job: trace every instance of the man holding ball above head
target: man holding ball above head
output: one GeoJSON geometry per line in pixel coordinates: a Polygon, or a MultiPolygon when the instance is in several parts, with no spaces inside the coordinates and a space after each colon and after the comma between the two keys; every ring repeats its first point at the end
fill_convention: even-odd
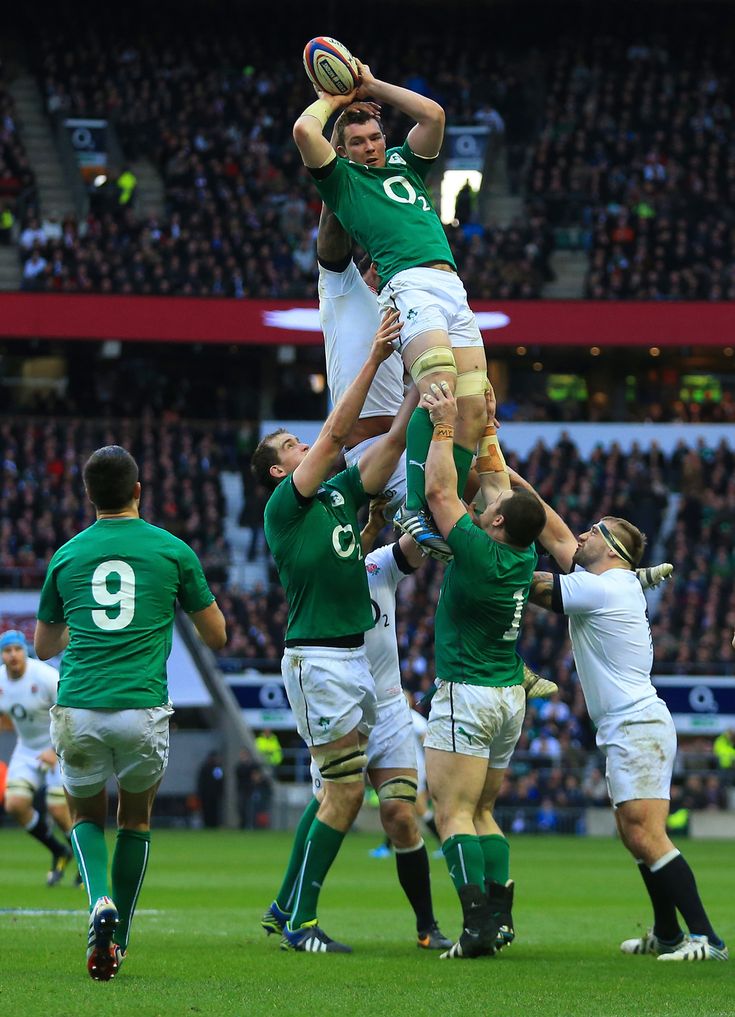
{"type": "MultiPolygon", "coordinates": [[[[294,140],[324,202],[334,212],[344,229],[369,253],[379,276],[379,304],[383,310],[393,307],[400,312],[403,324],[399,350],[421,394],[430,391],[431,384],[445,381],[460,403],[456,437],[452,447],[460,496],[480,441],[480,464],[487,462],[487,446],[495,432],[484,434],[488,422],[484,396],[487,386],[485,353],[481,334],[467,301],[442,224],[432,204],[425,180],[443,142],[445,111],[433,100],[375,77],[368,66],[355,60],[360,85],[346,94],[335,95],[323,90],[324,80],[316,75],[318,99],[306,108],[293,127],[294,140]],[[391,103],[416,122],[401,147],[388,149],[375,103],[391,103]],[[335,127],[336,153],[323,131],[334,113],[341,113],[335,127]]],[[[424,551],[449,559],[452,553],[428,514],[425,492],[425,465],[433,430],[425,407],[416,408],[407,431],[407,496],[405,509],[396,517],[397,526],[415,538],[424,551]]],[[[480,470],[480,481],[484,491],[489,478],[480,470]]]]}

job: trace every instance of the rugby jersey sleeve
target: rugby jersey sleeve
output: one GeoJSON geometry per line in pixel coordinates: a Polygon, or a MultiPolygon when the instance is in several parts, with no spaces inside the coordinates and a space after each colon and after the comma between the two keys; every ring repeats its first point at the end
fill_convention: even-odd
{"type": "Polygon", "coordinates": [[[41,592],[37,615],[37,619],[47,624],[57,624],[65,621],[63,602],[59,594],[56,583],[56,572],[58,565],[57,555],[54,555],[50,562],[41,592]]]}
{"type": "Polygon", "coordinates": [[[396,149],[399,153],[418,175],[424,180],[435,163],[438,156],[431,158],[420,156],[413,152],[408,143],[408,138],[400,149],[396,149]]]}
{"type": "Polygon", "coordinates": [[[566,575],[555,576],[555,581],[558,585],[563,613],[567,615],[578,615],[604,609],[607,598],[606,588],[600,577],[583,570],[579,570],[566,575]]]}
{"type": "Polygon", "coordinates": [[[179,568],[180,584],[177,598],[183,610],[189,613],[194,613],[204,610],[216,599],[208,586],[201,563],[192,549],[182,542],[179,555],[179,568]]]}

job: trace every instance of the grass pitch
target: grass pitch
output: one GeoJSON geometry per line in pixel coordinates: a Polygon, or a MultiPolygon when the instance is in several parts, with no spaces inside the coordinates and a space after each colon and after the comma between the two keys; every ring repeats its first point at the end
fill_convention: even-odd
{"type": "MultiPolygon", "coordinates": [[[[516,881],[516,942],[499,957],[449,963],[416,948],[412,916],[398,885],[393,860],[372,860],[367,853],[376,838],[355,834],[348,837],[322,893],[320,917],[327,932],[355,947],[352,956],[302,955],[280,952],[276,938],[264,936],[258,918],[272,898],[287,858],[290,840],[287,834],[181,831],[154,832],[151,860],[125,967],[112,983],[92,983],[85,969],[86,896],[72,888],[70,874],[59,888],[47,889],[44,884],[45,854],[23,832],[0,830],[0,1016],[5,1017],[192,1017],[266,1017],[272,1013],[287,1017],[470,1017],[490,1015],[501,1017],[716,1017],[735,1014],[735,962],[665,965],[650,957],[623,957],[618,944],[649,921],[643,886],[633,864],[618,842],[596,839],[515,837],[512,841],[512,873],[516,881]]],[[[735,946],[733,844],[726,842],[683,842],[715,926],[731,947],[735,946]]],[[[459,932],[459,907],[442,859],[432,861],[435,907],[443,931],[453,936],[459,932]]]]}

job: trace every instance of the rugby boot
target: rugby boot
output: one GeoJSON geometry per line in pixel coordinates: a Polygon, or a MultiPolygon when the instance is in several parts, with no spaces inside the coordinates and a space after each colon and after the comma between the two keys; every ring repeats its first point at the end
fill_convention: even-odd
{"type": "Polygon", "coordinates": [[[514,881],[509,879],[505,885],[498,882],[486,882],[488,903],[491,914],[499,926],[496,944],[498,950],[512,943],[515,937],[512,915],[512,911],[514,888],[514,881]]]}
{"type": "Polygon", "coordinates": [[[89,922],[87,954],[87,969],[93,980],[108,981],[114,977],[117,972],[119,964],[117,945],[113,943],[113,936],[119,923],[117,908],[109,897],[103,896],[97,900],[90,915],[89,922]]]}
{"type": "Polygon", "coordinates": [[[676,941],[669,943],[658,938],[650,928],[643,936],[626,940],[621,943],[620,948],[623,953],[631,955],[646,954],[660,955],[672,952],[678,948],[686,939],[683,933],[676,941]]]}
{"type": "Polygon", "coordinates": [[[417,937],[417,947],[422,949],[431,950],[446,950],[452,947],[452,941],[442,933],[438,926],[438,923],[434,922],[427,930],[418,932],[417,937]]]}
{"type": "Polygon", "coordinates": [[[428,555],[446,563],[452,560],[453,553],[450,547],[440,534],[428,510],[424,509],[410,513],[403,505],[396,514],[393,522],[396,527],[413,538],[422,550],[428,555]]]}
{"type": "Polygon", "coordinates": [[[280,944],[282,950],[289,951],[323,953],[352,953],[352,948],[331,939],[318,925],[315,919],[313,922],[306,923],[296,930],[291,930],[287,924],[283,930],[283,938],[280,944]]]}
{"type": "Polygon", "coordinates": [[[660,954],[657,959],[661,961],[672,962],[691,962],[711,960],[720,961],[727,961],[729,957],[728,949],[721,940],[717,946],[705,935],[690,934],[676,947],[660,954]]]}
{"type": "Polygon", "coordinates": [[[496,951],[496,943],[499,930],[498,924],[491,914],[487,898],[478,885],[467,884],[458,889],[463,912],[463,929],[457,942],[449,949],[440,955],[440,959],[466,959],[493,955],[496,951]]]}
{"type": "Polygon", "coordinates": [[[275,934],[282,934],[290,915],[280,909],[275,901],[273,901],[261,918],[261,926],[268,935],[275,934]]]}

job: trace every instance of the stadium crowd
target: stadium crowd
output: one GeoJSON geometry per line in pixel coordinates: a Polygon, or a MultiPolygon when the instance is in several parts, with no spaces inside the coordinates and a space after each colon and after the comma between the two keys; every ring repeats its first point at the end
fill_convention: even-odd
{"type": "MultiPolygon", "coordinates": [[[[21,245],[25,289],[36,291],[97,292],[249,298],[301,298],[313,296],[316,276],[315,235],[320,205],[308,175],[303,172],[287,128],[302,107],[307,83],[282,54],[259,53],[259,66],[251,65],[248,47],[230,32],[202,38],[193,26],[165,27],[165,37],[124,35],[117,24],[86,35],[44,32],[37,68],[49,115],[108,116],[113,120],[127,159],[147,157],[157,166],[165,187],[165,214],[159,219],[138,215],[133,202],[121,204],[113,187],[107,209],[99,200],[84,221],[65,218],[61,236],[39,233],[31,247],[21,245]]],[[[451,244],[471,296],[479,298],[537,297],[550,273],[547,259],[554,244],[540,208],[507,228],[477,223],[476,216],[449,231],[451,244]]],[[[441,98],[454,122],[486,120],[488,98],[512,91],[503,76],[488,71],[485,56],[481,78],[469,91],[464,70],[451,73],[448,59],[438,76],[441,98]]],[[[393,47],[381,40],[379,58],[387,74],[403,81],[406,67],[393,47]]],[[[387,133],[398,140],[403,129],[386,109],[387,133]]],[[[297,53],[298,30],[291,28],[297,53]]],[[[411,82],[429,91],[424,80],[411,82]]]]}
{"type": "Polygon", "coordinates": [[[35,177],[26,152],[20,133],[15,101],[9,91],[0,67],[0,244],[8,244],[12,242],[14,227],[27,208],[32,208],[37,200],[35,177]]]}
{"type": "MultiPolygon", "coordinates": [[[[554,52],[529,48],[509,37],[492,62],[477,39],[451,40],[427,32],[426,44],[435,48],[431,80],[420,71],[427,59],[416,40],[407,47],[360,27],[365,48],[383,74],[440,100],[451,123],[483,123],[506,135],[511,184],[520,176],[526,201],[523,220],[506,227],[479,222],[476,212],[447,232],[469,293],[475,299],[537,298],[553,275],[549,265],[556,227],[575,227],[590,255],[586,295],[594,299],[731,299],[735,292],[732,208],[735,201],[735,166],[731,149],[732,100],[727,47],[713,40],[710,20],[701,11],[693,27],[674,15],[664,31],[607,24],[593,34],[568,26],[554,52]]],[[[60,235],[42,230],[33,246],[21,245],[25,289],[295,299],[313,296],[316,267],[314,241],[319,204],[308,176],[302,172],[288,129],[303,103],[306,85],[298,65],[266,47],[256,61],[234,27],[202,37],[195,24],[155,28],[142,39],[133,26],[96,20],[98,24],[72,36],[60,25],[43,29],[35,66],[49,114],[107,116],[113,121],[127,159],[148,157],[159,169],[165,188],[165,213],[159,218],[140,215],[132,203],[98,206],[84,219],[65,218],[60,235]]],[[[389,109],[384,112],[389,137],[400,138],[406,126],[389,109]]],[[[303,32],[297,20],[287,28],[297,53],[303,32]]],[[[30,208],[21,229],[32,229],[30,208]]]]}
{"type": "Polygon", "coordinates": [[[733,110],[728,49],[696,24],[683,29],[656,32],[655,41],[606,32],[598,34],[583,46],[573,37],[560,45],[546,73],[548,91],[543,123],[528,170],[527,193],[543,203],[552,224],[584,226],[591,258],[586,295],[593,299],[731,299],[735,293],[735,259],[731,211],[735,197],[735,162],[730,141],[733,110]]]}
{"type": "Polygon", "coordinates": [[[188,424],[153,422],[148,413],[139,420],[120,421],[114,430],[107,424],[75,419],[26,422],[5,422],[0,425],[2,461],[0,524],[0,582],[4,586],[37,589],[53,551],[94,520],[92,507],[81,491],[82,466],[90,450],[107,444],[124,444],[139,460],[143,490],[141,509],[144,517],[185,539],[198,554],[212,580],[225,580],[230,556],[223,534],[222,516],[224,500],[220,482],[221,457],[211,429],[188,424]]]}

